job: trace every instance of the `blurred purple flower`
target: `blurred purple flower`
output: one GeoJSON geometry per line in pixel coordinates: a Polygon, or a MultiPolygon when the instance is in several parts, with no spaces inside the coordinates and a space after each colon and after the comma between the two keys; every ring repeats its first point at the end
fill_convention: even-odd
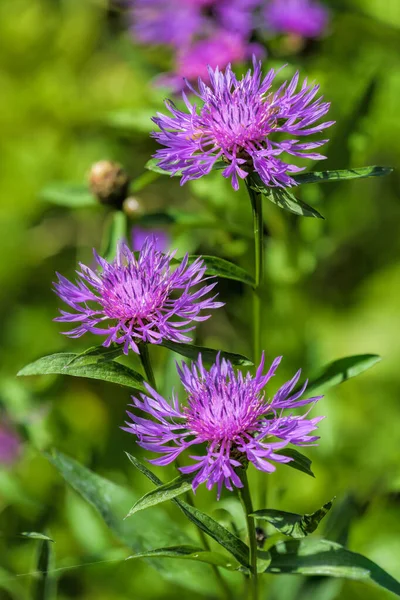
{"type": "Polygon", "coordinates": [[[171,100],[167,100],[166,105],[172,116],[159,113],[153,119],[161,131],[152,133],[153,137],[164,147],[153,156],[159,160],[159,166],[172,174],[182,170],[181,184],[193,179],[197,179],[210,172],[218,159],[228,163],[222,173],[224,177],[231,178],[233,188],[237,190],[239,186],[238,177],[245,179],[252,170],[258,173],[265,185],[282,187],[297,185],[291,175],[305,169],[279,159],[283,152],[299,157],[320,160],[326,157],[312,151],[324,144],[329,140],[301,143],[298,138],[320,132],[332,125],[333,121],[312,125],[328,112],[330,104],[321,97],[314,101],[320,87],[304,80],[298,92],[299,72],[289,82],[285,81],[275,93],[270,89],[276,74],[272,68],[262,80],[261,63],[253,59],[254,72],[249,71],[238,81],[229,64],[223,73],[218,68],[209,70],[210,86],[199,80],[197,93],[187,81],[187,87],[199,97],[203,104],[198,110],[197,104],[192,104],[183,92],[183,97],[188,112],[180,111],[171,100]],[[294,136],[296,139],[272,140],[276,133],[294,136]]]}
{"type": "Polygon", "coordinates": [[[208,2],[201,0],[188,0],[184,1],[178,0],[136,0],[129,2],[131,9],[132,31],[140,42],[153,45],[164,44],[179,47],[187,45],[195,34],[201,29],[204,23],[201,7],[208,2]]]}
{"type": "Polygon", "coordinates": [[[150,235],[154,236],[155,244],[155,249],[159,252],[164,253],[167,251],[170,244],[170,238],[168,234],[164,229],[158,228],[152,228],[151,231],[149,229],[145,229],[137,225],[132,228],[131,236],[132,240],[132,251],[140,251],[145,242],[147,237],[150,235]]]}
{"type": "Polygon", "coordinates": [[[327,28],[329,17],[328,9],[316,0],[269,0],[265,8],[264,15],[268,29],[275,32],[280,33],[294,34],[308,38],[312,38],[320,36],[327,28]]]}
{"type": "Polygon", "coordinates": [[[207,371],[203,366],[201,357],[189,367],[183,363],[178,369],[179,376],[188,396],[188,404],[184,408],[180,405],[177,396],[173,394],[171,402],[167,401],[145,383],[149,395],[141,394],[141,399],[133,397],[133,407],[148,414],[150,418],[145,418],[128,411],[129,421],[123,429],[138,436],[138,445],[149,451],[163,454],[158,458],[149,461],[157,465],[166,465],[172,462],[186,449],[201,444],[206,444],[205,455],[190,455],[195,464],[179,468],[182,473],[196,473],[192,485],[194,490],[204,481],[209,490],[216,484],[219,498],[223,486],[230,490],[243,486],[236,470],[249,462],[267,474],[276,470],[274,463],[289,463],[293,458],[277,452],[291,444],[299,446],[314,444],[319,437],[310,435],[324,417],[307,418],[310,408],[305,415],[297,416],[290,413],[286,416],[282,414],[284,410],[315,403],[321,396],[300,400],[308,382],[299,391],[293,392],[299,379],[301,371],[279,389],[271,400],[265,398],[263,389],[274,374],[282,357],[275,359],[266,375],[263,375],[264,354],[255,376],[249,374],[235,373],[230,362],[218,356],[215,364],[207,371]]]}
{"type": "Polygon", "coordinates": [[[20,453],[21,443],[19,438],[17,434],[4,423],[0,423],[0,465],[5,465],[9,466],[13,464],[18,458],[20,453]]]}
{"type": "Polygon", "coordinates": [[[210,298],[206,297],[217,284],[205,276],[206,267],[200,257],[189,266],[187,254],[175,268],[170,264],[176,252],[163,254],[156,249],[156,241],[154,237],[148,237],[141,248],[138,260],[123,241],[119,242],[116,259],[110,264],[94,251],[95,259],[103,271],[95,272],[81,263],[76,285],[58,273],[59,282],[54,284],[56,292],[75,312],[60,311],[62,316],[55,319],[56,321],[81,324],[65,334],[75,339],[88,332],[107,336],[103,346],[108,346],[113,342],[124,345],[123,350],[126,355],[129,349],[139,353],[138,342],[160,344],[164,338],[176,342],[186,342],[192,339],[185,334],[195,328],[194,322],[207,320],[210,315],[200,315],[201,311],[222,307],[222,303],[214,301],[216,295],[210,298]],[[193,292],[192,287],[204,284],[207,280],[207,284],[193,292]]]}
{"type": "Polygon", "coordinates": [[[214,2],[214,11],[216,19],[220,28],[233,33],[240,34],[245,39],[249,39],[254,28],[254,9],[256,8],[262,3],[261,0],[218,0],[214,2]]]}

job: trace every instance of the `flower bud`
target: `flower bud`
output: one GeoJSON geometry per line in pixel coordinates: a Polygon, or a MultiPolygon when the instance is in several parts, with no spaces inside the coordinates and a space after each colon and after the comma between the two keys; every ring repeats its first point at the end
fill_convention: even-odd
{"type": "Polygon", "coordinates": [[[96,196],[100,203],[110,205],[120,209],[123,202],[127,195],[130,181],[130,177],[120,164],[109,160],[103,160],[94,164],[91,168],[89,176],[89,183],[92,193],[96,196]]]}
{"type": "Polygon", "coordinates": [[[123,202],[122,207],[123,212],[130,218],[137,218],[143,214],[143,210],[142,206],[140,202],[136,197],[132,196],[128,196],[123,202]]]}

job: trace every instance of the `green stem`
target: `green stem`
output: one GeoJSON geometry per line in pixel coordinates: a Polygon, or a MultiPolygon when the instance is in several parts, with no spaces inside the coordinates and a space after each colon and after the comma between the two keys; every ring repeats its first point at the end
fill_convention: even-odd
{"type": "Polygon", "coordinates": [[[250,596],[251,600],[258,600],[258,589],[257,566],[257,544],[254,518],[249,515],[254,512],[252,502],[246,471],[244,469],[240,474],[243,485],[243,487],[239,489],[239,494],[246,520],[248,533],[250,553],[251,576],[250,581],[251,585],[250,592],[250,596]]]}
{"type": "Polygon", "coordinates": [[[145,372],[146,378],[151,387],[156,390],[156,384],[154,375],[150,359],[147,343],[143,342],[138,344],[141,363],[145,372]]]}
{"type": "Polygon", "coordinates": [[[253,291],[253,358],[255,362],[260,359],[261,351],[261,334],[262,328],[261,309],[260,286],[263,281],[263,274],[264,270],[263,261],[263,226],[262,203],[261,195],[253,190],[248,184],[247,189],[250,198],[253,214],[254,248],[255,263],[254,277],[255,283],[253,291]]]}
{"type": "MultiPolygon", "coordinates": [[[[226,600],[232,600],[232,596],[231,591],[227,583],[221,574],[217,566],[212,564],[210,564],[213,570],[217,581],[221,589],[223,596],[226,600]]],[[[211,548],[207,537],[203,530],[196,527],[200,541],[204,547],[207,552],[211,552],[211,548]]],[[[185,497],[188,504],[194,507],[195,505],[193,496],[190,491],[185,493],[185,497]]]]}

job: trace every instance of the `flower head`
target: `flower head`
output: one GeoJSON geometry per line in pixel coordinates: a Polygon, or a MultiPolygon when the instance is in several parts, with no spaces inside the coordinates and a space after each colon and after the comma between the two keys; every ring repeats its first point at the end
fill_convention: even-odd
{"type": "Polygon", "coordinates": [[[184,334],[195,328],[194,322],[208,319],[210,315],[200,315],[201,311],[221,307],[222,303],[214,301],[216,295],[210,298],[206,297],[217,284],[204,277],[206,268],[202,260],[198,258],[189,266],[187,254],[174,269],[171,263],[175,252],[163,254],[156,249],[156,238],[150,237],[145,241],[137,258],[124,242],[119,242],[116,260],[109,264],[94,251],[95,258],[102,271],[96,272],[81,263],[76,285],[58,274],[59,281],[55,285],[56,294],[76,312],[60,311],[62,315],[54,320],[64,322],[81,323],[66,334],[73,338],[79,337],[87,332],[107,336],[103,346],[108,346],[113,342],[123,344],[123,350],[126,355],[130,349],[138,353],[138,342],[160,344],[164,338],[179,343],[192,339],[184,334]],[[203,287],[191,289],[206,282],[203,287]]]}
{"type": "Polygon", "coordinates": [[[249,461],[259,470],[270,473],[276,469],[273,463],[286,463],[293,460],[283,452],[277,453],[289,444],[300,446],[312,444],[319,438],[311,434],[323,417],[308,419],[308,412],[301,416],[282,414],[285,409],[292,409],[315,402],[322,397],[300,399],[306,387],[306,383],[299,391],[293,391],[300,377],[300,371],[289,381],[283,385],[271,399],[266,398],[263,389],[274,374],[282,357],[275,359],[267,373],[263,376],[264,354],[255,376],[235,372],[230,362],[219,357],[209,371],[204,368],[201,358],[189,368],[185,363],[177,369],[188,397],[186,406],[182,407],[174,394],[170,403],[146,384],[148,395],[142,394],[140,399],[133,396],[133,407],[149,414],[150,419],[128,412],[131,421],[126,422],[125,430],[136,435],[140,446],[147,450],[163,455],[149,462],[159,465],[167,465],[187,448],[206,443],[206,453],[202,455],[190,455],[193,464],[179,468],[184,473],[196,473],[193,480],[193,489],[205,481],[208,489],[217,484],[219,497],[223,486],[230,490],[243,486],[236,470],[249,461]]]}
{"type": "Polygon", "coordinates": [[[154,236],[155,240],[155,247],[157,251],[165,253],[170,245],[170,238],[166,230],[162,228],[152,228],[151,231],[142,227],[136,224],[132,229],[131,233],[132,243],[132,247],[133,251],[140,251],[150,233],[154,236]]]}
{"type": "Polygon", "coordinates": [[[308,38],[312,38],[320,36],[324,31],[328,25],[329,13],[326,7],[315,0],[270,0],[266,5],[264,14],[267,26],[270,30],[279,33],[293,34],[308,38]]]}
{"type": "Polygon", "coordinates": [[[256,171],[267,186],[291,186],[297,184],[291,175],[304,169],[286,162],[280,158],[283,153],[316,160],[326,157],[313,151],[329,140],[301,142],[298,138],[321,132],[334,122],[315,123],[327,113],[330,105],[320,97],[315,100],[320,86],[304,81],[298,91],[299,75],[298,71],[291,80],[282,84],[276,92],[270,90],[277,72],[273,69],[262,79],[261,63],[253,59],[254,71],[250,70],[238,81],[229,64],[223,73],[218,68],[209,70],[210,83],[209,87],[200,78],[197,93],[187,81],[187,86],[201,99],[202,105],[199,109],[182,93],[188,112],[180,111],[171,100],[165,103],[172,116],[160,113],[152,120],[160,127],[160,132],[154,132],[153,136],[164,148],[159,149],[154,156],[159,160],[159,166],[172,174],[182,171],[181,185],[192,179],[197,179],[210,172],[217,160],[221,160],[227,164],[222,174],[231,179],[234,190],[239,188],[238,178],[246,178],[250,172],[256,171]],[[293,137],[289,139],[276,138],[276,134],[285,134],[293,137]]]}

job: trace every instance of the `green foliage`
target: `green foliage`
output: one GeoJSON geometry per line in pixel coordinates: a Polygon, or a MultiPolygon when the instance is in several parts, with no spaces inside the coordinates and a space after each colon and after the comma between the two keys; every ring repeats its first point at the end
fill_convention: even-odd
{"type": "Polygon", "coordinates": [[[270,523],[280,532],[290,537],[297,539],[305,537],[316,530],[320,522],[326,515],[332,506],[332,500],[313,513],[301,515],[284,511],[269,509],[262,509],[256,511],[251,515],[260,520],[264,520],[270,523]]]}
{"type": "Polygon", "coordinates": [[[215,361],[218,354],[220,354],[221,358],[225,358],[233,363],[233,365],[240,366],[248,366],[253,364],[249,359],[244,356],[235,353],[198,346],[190,344],[176,343],[169,340],[163,340],[161,344],[163,346],[174,352],[192,360],[197,360],[200,353],[204,362],[207,363],[211,363],[215,361]]]}
{"type": "Polygon", "coordinates": [[[218,552],[203,551],[205,550],[199,547],[191,546],[185,545],[187,546],[180,546],[161,548],[138,554],[128,557],[129,559],[146,558],[158,557],[163,558],[175,558],[203,562],[221,567],[232,571],[241,569],[241,564],[230,557],[218,552]]]}

